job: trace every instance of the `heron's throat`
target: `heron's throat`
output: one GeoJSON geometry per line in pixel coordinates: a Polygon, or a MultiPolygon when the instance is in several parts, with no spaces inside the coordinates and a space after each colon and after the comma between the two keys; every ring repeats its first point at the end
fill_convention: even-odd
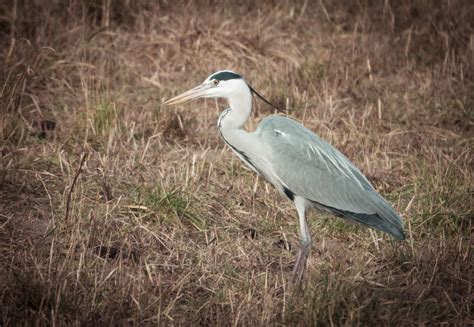
{"type": "Polygon", "coordinates": [[[246,92],[242,92],[234,96],[228,98],[230,108],[224,111],[221,115],[219,122],[219,127],[223,132],[229,130],[240,129],[245,123],[248,119],[251,113],[252,107],[252,97],[250,91],[246,92]]]}

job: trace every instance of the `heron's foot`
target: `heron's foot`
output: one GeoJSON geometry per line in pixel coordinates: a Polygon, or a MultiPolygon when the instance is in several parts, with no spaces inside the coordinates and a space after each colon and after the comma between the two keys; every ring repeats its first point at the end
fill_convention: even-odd
{"type": "Polygon", "coordinates": [[[307,258],[310,252],[310,249],[311,243],[306,243],[308,244],[301,244],[299,250],[297,254],[295,265],[293,269],[292,276],[292,283],[295,284],[299,284],[301,283],[306,265],[307,258]]]}

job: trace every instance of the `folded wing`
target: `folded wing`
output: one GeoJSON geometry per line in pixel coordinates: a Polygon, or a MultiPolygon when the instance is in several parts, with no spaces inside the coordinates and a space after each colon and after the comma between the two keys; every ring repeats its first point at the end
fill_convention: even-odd
{"type": "Polygon", "coordinates": [[[270,116],[263,120],[256,132],[259,136],[268,153],[273,170],[285,188],[296,195],[301,196],[321,207],[334,213],[388,233],[399,239],[404,239],[403,224],[401,218],[392,208],[375,190],[367,179],[353,163],[336,149],[299,123],[288,118],[279,116],[270,116]]]}

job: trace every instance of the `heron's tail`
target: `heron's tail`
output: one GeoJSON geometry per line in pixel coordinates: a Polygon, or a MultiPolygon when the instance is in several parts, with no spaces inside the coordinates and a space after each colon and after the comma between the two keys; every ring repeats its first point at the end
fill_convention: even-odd
{"type": "Polygon", "coordinates": [[[400,240],[404,240],[406,238],[401,217],[399,215],[378,193],[374,192],[372,194],[372,202],[377,210],[376,214],[357,213],[338,209],[334,209],[338,214],[362,224],[387,233],[400,240]]]}

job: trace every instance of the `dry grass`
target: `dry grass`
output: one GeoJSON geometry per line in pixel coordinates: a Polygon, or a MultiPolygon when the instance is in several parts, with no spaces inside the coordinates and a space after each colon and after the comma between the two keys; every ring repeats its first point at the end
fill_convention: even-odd
{"type": "MultiPolygon", "coordinates": [[[[473,324],[473,226],[474,8],[471,1],[368,1],[270,2],[257,6],[253,1],[185,3],[92,0],[44,1],[11,0],[0,4],[1,79],[0,136],[0,271],[1,325],[32,324],[173,324],[250,325],[319,323],[323,325],[400,325],[434,323],[461,325],[473,324]],[[291,114],[347,154],[404,216],[409,240],[398,244],[382,234],[347,224],[333,217],[313,214],[309,224],[316,241],[302,289],[293,291],[288,283],[298,239],[296,214],[292,205],[245,168],[220,141],[214,125],[224,103],[195,102],[176,108],[162,108],[161,101],[198,83],[215,70],[229,68],[244,74],[254,87],[280,105],[296,108],[291,114]]],[[[270,110],[260,103],[247,128],[253,129],[270,110]]]]}

